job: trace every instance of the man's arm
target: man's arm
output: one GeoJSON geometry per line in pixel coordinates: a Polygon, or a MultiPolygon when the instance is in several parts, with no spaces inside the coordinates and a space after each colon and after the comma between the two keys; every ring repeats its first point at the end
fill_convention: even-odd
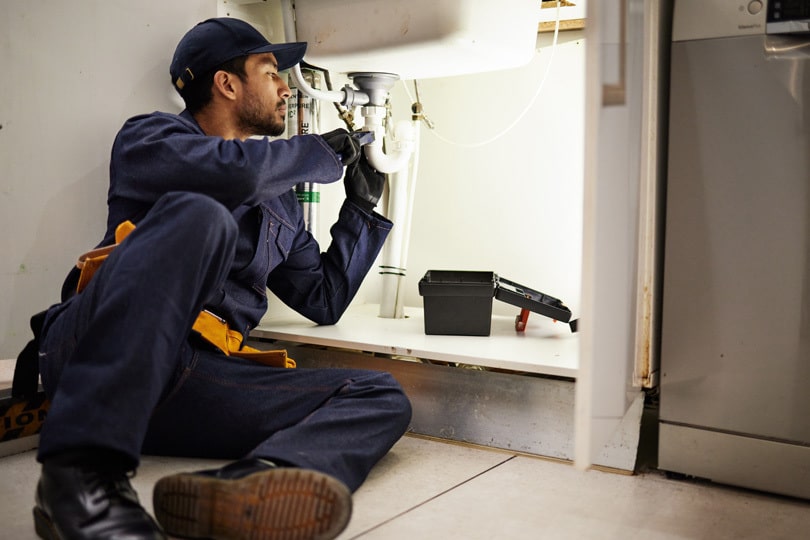
{"type": "Polygon", "coordinates": [[[166,193],[172,191],[189,191],[208,195],[232,210],[241,204],[252,205],[278,196],[301,182],[329,183],[339,180],[343,173],[342,162],[321,136],[298,136],[288,140],[275,140],[269,143],[266,139],[230,140],[205,135],[193,121],[186,117],[161,113],[134,117],[126,122],[116,138],[112,151],[110,200],[119,197],[127,200],[150,204],[166,193]]]}
{"type": "Polygon", "coordinates": [[[347,200],[340,209],[339,218],[330,230],[332,240],[326,252],[321,253],[318,245],[309,233],[300,228],[297,233],[287,259],[269,275],[268,286],[283,302],[317,324],[326,325],[336,323],[349,305],[377,257],[392,226],[390,221],[381,216],[365,212],[347,200]]]}

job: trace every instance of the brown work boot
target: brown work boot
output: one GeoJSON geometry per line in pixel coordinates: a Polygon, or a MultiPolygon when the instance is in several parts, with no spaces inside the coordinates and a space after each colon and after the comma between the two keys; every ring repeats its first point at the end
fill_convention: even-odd
{"type": "Polygon", "coordinates": [[[351,493],[345,485],[333,477],[313,470],[277,467],[272,463],[257,459],[245,459],[218,469],[177,474],[161,478],[154,487],[153,502],[155,517],[169,535],[187,538],[208,538],[216,540],[234,540],[241,539],[262,540],[293,539],[302,540],[313,539],[326,540],[335,538],[348,525],[352,506],[351,493]]]}

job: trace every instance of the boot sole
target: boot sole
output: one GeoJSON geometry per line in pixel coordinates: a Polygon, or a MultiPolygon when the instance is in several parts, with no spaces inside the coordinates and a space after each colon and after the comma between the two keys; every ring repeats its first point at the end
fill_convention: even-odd
{"type": "Polygon", "coordinates": [[[239,479],[221,479],[193,473],[182,473],[160,479],[154,486],[153,503],[155,517],[169,535],[191,538],[209,538],[215,540],[332,540],[347,526],[351,515],[352,503],[350,491],[338,480],[317,471],[289,468],[280,468],[255,473],[239,479]]]}

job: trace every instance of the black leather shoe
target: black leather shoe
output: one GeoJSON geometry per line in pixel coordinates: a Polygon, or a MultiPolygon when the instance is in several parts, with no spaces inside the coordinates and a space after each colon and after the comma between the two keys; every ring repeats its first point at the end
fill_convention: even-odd
{"type": "Polygon", "coordinates": [[[97,470],[84,466],[72,466],[50,465],[46,463],[43,467],[36,493],[36,505],[33,510],[36,534],[41,538],[48,540],[149,540],[166,539],[165,534],[140,504],[136,493],[131,486],[126,471],[97,470]]]}
{"type": "Polygon", "coordinates": [[[162,478],[154,485],[153,504],[156,518],[169,535],[187,538],[209,538],[217,540],[249,539],[253,540],[308,539],[326,540],[335,538],[347,525],[351,515],[352,503],[350,491],[343,483],[328,475],[313,470],[275,467],[272,463],[256,459],[248,459],[235,462],[220,469],[177,474],[162,478]]]}

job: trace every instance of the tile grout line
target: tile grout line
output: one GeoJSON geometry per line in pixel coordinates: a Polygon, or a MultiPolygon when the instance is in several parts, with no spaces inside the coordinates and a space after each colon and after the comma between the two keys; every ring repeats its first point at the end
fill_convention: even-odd
{"type": "Polygon", "coordinates": [[[470,482],[483,475],[497,468],[518,457],[517,455],[511,455],[506,459],[472,476],[457,484],[452,486],[441,492],[377,524],[347,539],[348,540],[354,540],[360,538],[377,529],[431,502],[465,484],[470,482]]]}

